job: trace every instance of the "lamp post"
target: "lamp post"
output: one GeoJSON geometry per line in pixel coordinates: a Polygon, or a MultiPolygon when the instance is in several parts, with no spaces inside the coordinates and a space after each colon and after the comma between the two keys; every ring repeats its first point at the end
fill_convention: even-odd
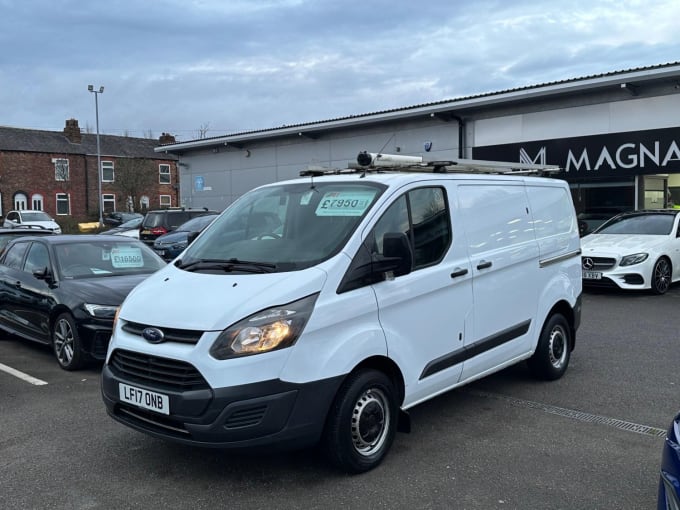
{"type": "Polygon", "coordinates": [[[100,145],[98,111],[98,94],[104,93],[104,87],[100,86],[98,90],[95,90],[93,85],[88,85],[88,91],[95,95],[96,123],[96,135],[97,151],[98,185],[98,194],[99,216],[99,228],[103,227],[103,207],[102,184],[101,152],[100,145]]]}

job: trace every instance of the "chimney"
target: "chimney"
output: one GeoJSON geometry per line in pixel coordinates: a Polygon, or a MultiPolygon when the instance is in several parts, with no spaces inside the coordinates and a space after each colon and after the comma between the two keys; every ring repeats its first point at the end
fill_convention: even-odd
{"type": "Polygon", "coordinates": [[[159,138],[159,143],[162,145],[172,144],[176,143],[176,140],[174,136],[168,133],[163,132],[159,138]]]}
{"type": "Polygon", "coordinates": [[[73,143],[80,144],[82,140],[82,137],[80,129],[78,125],[78,119],[67,119],[63,132],[70,142],[73,143]]]}

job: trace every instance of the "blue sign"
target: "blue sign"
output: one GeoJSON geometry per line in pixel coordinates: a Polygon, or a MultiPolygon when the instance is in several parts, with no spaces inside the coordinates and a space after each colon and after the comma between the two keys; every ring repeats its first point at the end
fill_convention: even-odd
{"type": "Polygon", "coordinates": [[[194,190],[197,191],[203,191],[204,187],[204,178],[201,176],[195,176],[194,179],[194,190]]]}

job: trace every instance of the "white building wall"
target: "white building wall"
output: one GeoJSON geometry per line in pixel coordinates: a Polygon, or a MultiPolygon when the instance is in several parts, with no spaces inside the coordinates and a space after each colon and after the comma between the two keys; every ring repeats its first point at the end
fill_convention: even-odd
{"type": "Polygon", "coordinates": [[[276,141],[264,141],[248,145],[242,149],[228,146],[200,151],[193,150],[180,157],[180,193],[182,205],[186,207],[205,207],[222,210],[246,192],[260,185],[298,177],[300,171],[311,167],[346,168],[349,163],[354,163],[360,151],[423,155],[432,160],[452,159],[458,157],[458,125],[456,121],[446,122],[434,118],[424,121],[410,121],[345,131],[340,133],[326,134],[321,138],[313,139],[303,136],[286,138],[276,141]],[[432,142],[432,149],[428,154],[424,150],[425,142],[432,142]],[[196,187],[197,179],[202,185],[202,189],[196,187]]]}
{"type": "Polygon", "coordinates": [[[644,130],[673,127],[678,126],[678,112],[680,112],[680,94],[650,97],[592,105],[549,110],[545,111],[476,120],[473,124],[472,134],[473,138],[467,141],[469,146],[482,146],[531,141],[644,130]]]}

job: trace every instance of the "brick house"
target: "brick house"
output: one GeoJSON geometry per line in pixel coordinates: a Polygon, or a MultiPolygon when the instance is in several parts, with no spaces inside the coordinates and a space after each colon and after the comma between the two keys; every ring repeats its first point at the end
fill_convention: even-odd
{"type": "MultiPolygon", "coordinates": [[[[71,225],[79,222],[96,221],[99,215],[99,184],[97,174],[97,142],[95,134],[82,133],[76,119],[68,119],[62,132],[33,130],[0,126],[0,216],[13,209],[25,209],[44,210],[60,223],[71,225]]],[[[149,209],[177,206],[180,202],[177,155],[155,152],[154,147],[175,142],[174,136],[164,133],[158,140],[100,134],[100,156],[102,168],[102,199],[104,213],[119,210],[133,210],[139,212],[149,209]],[[122,177],[116,182],[116,167],[122,173],[124,168],[151,173],[142,189],[138,190],[134,205],[121,189],[122,177]]]]}

